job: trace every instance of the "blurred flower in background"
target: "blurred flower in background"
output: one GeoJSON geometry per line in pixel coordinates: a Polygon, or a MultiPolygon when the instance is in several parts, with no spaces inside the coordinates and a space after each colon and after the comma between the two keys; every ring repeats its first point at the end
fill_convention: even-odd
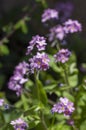
{"type": "Polygon", "coordinates": [[[52,19],[58,19],[59,15],[58,17],[58,11],[54,10],[56,9],[51,9],[47,8],[49,9],[45,9],[42,15],[42,21],[43,23],[48,21],[52,19]]]}
{"type": "Polygon", "coordinates": [[[10,79],[8,83],[8,88],[14,91],[15,91],[18,96],[21,94],[22,90],[23,84],[28,81],[28,78],[24,76],[27,75],[28,69],[29,71],[29,67],[28,62],[27,64],[24,60],[23,62],[19,63],[15,68],[13,75],[10,79]]]}
{"type": "Polygon", "coordinates": [[[82,27],[80,23],[76,20],[74,20],[68,19],[64,24],[64,30],[66,34],[70,33],[81,32],[82,31],[82,27]]]}
{"type": "Polygon", "coordinates": [[[60,22],[63,22],[67,20],[72,14],[74,7],[73,3],[69,1],[65,2],[57,2],[56,6],[55,4],[55,9],[59,12],[59,16],[60,22]]]}

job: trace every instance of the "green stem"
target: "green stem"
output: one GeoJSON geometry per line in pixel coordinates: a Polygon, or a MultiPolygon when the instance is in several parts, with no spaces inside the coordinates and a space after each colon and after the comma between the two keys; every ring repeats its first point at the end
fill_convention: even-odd
{"type": "Polygon", "coordinates": [[[68,78],[68,74],[65,68],[64,68],[65,80],[65,84],[66,82],[67,86],[71,86],[69,84],[68,78]]]}
{"type": "Polygon", "coordinates": [[[58,51],[60,50],[60,46],[58,42],[56,46],[56,47],[58,51]]]}
{"type": "Polygon", "coordinates": [[[40,116],[41,122],[43,126],[44,130],[48,130],[47,126],[45,122],[44,115],[42,111],[40,111],[40,116]]]}
{"type": "Polygon", "coordinates": [[[76,125],[71,126],[73,127],[73,130],[79,130],[74,126],[76,125]]]}
{"type": "Polygon", "coordinates": [[[63,66],[64,76],[64,78],[65,82],[68,87],[70,86],[68,79],[68,69],[65,63],[63,66]]]}
{"type": "Polygon", "coordinates": [[[37,74],[35,69],[34,74],[35,82],[37,89],[37,94],[39,102],[40,100],[39,87],[37,81],[39,78],[39,73],[37,74]]]}
{"type": "Polygon", "coordinates": [[[52,130],[52,128],[54,124],[55,120],[55,112],[54,114],[51,125],[50,130],[52,130]]]}
{"type": "Polygon", "coordinates": [[[76,86],[67,86],[69,87],[64,87],[60,88],[60,90],[64,90],[74,88],[76,86]]]}
{"type": "MultiPolygon", "coordinates": [[[[38,83],[37,81],[39,80],[39,73],[40,72],[36,73],[36,69],[34,72],[35,82],[37,89],[37,93],[39,104],[40,102],[40,93],[38,83]]],[[[48,130],[47,127],[46,123],[45,122],[44,115],[41,109],[40,112],[40,119],[43,126],[44,130],[48,130]]]]}
{"type": "MultiPolygon", "coordinates": [[[[60,44],[57,39],[56,39],[52,42],[51,47],[56,47],[57,51],[61,50],[60,49],[60,44]]],[[[52,21],[51,24],[52,26],[52,21]]]]}
{"type": "Polygon", "coordinates": [[[23,103],[24,109],[25,111],[28,107],[27,102],[24,94],[22,94],[21,97],[23,103]]]}

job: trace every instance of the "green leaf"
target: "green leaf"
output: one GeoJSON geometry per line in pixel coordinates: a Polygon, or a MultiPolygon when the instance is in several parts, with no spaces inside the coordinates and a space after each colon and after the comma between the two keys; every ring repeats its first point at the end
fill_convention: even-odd
{"type": "Polygon", "coordinates": [[[68,80],[71,87],[72,85],[72,87],[77,85],[78,83],[78,75],[76,74],[74,75],[72,75],[68,77],[68,80]]]}
{"type": "Polygon", "coordinates": [[[29,129],[31,129],[37,126],[40,122],[40,120],[33,120],[33,121],[29,123],[29,129]]]}
{"type": "Polygon", "coordinates": [[[34,111],[37,106],[34,106],[28,109],[28,110],[24,112],[24,116],[30,115],[35,113],[34,112],[34,111]]]}
{"type": "Polygon", "coordinates": [[[69,63],[72,64],[70,63],[76,62],[76,55],[73,51],[72,54],[70,57],[69,63]]]}
{"type": "Polygon", "coordinates": [[[15,24],[14,28],[16,29],[20,29],[21,27],[22,32],[26,34],[28,31],[28,29],[25,21],[23,20],[21,20],[15,24]]]}
{"type": "Polygon", "coordinates": [[[80,126],[80,130],[86,130],[86,119],[80,126]]]}
{"type": "Polygon", "coordinates": [[[2,30],[8,34],[11,33],[11,32],[13,28],[13,23],[9,23],[9,24],[4,26],[3,28],[2,26],[2,30]]]}
{"type": "Polygon", "coordinates": [[[15,24],[14,28],[17,29],[21,28],[22,22],[22,20],[20,20],[15,24]]]}
{"type": "Polygon", "coordinates": [[[58,123],[58,124],[54,126],[52,130],[71,130],[70,126],[65,125],[62,123],[58,123]]]}
{"type": "Polygon", "coordinates": [[[52,85],[48,85],[43,88],[48,92],[52,91],[56,86],[57,88],[57,84],[50,84],[52,85]]]}
{"type": "Polygon", "coordinates": [[[78,69],[76,67],[76,63],[73,63],[71,64],[69,70],[70,68],[70,74],[76,73],[77,74],[78,73],[78,69]]]}
{"type": "Polygon", "coordinates": [[[5,45],[0,45],[0,54],[8,55],[9,54],[9,50],[7,46],[5,45]]]}
{"type": "Polygon", "coordinates": [[[28,30],[26,23],[23,21],[21,23],[21,29],[24,34],[27,34],[28,30]]]}
{"type": "Polygon", "coordinates": [[[36,2],[41,2],[43,6],[43,7],[47,8],[48,5],[47,4],[46,0],[36,0],[36,2]]]}
{"type": "Polygon", "coordinates": [[[38,91],[39,97],[41,102],[46,105],[48,101],[47,100],[47,96],[42,84],[40,81],[40,80],[35,81],[37,82],[38,91]]]}
{"type": "Polygon", "coordinates": [[[27,98],[26,98],[24,94],[23,95],[22,93],[21,98],[23,105],[24,109],[27,110],[28,108],[27,98]]]}
{"type": "Polygon", "coordinates": [[[6,38],[3,38],[2,41],[2,43],[8,43],[10,41],[6,38]]]}
{"type": "Polygon", "coordinates": [[[32,87],[34,84],[30,79],[25,83],[25,87],[28,88],[32,87]]]}
{"type": "Polygon", "coordinates": [[[61,68],[56,65],[54,57],[52,55],[48,55],[50,59],[50,64],[49,62],[50,67],[56,72],[59,73],[63,70],[61,68]]]}
{"type": "Polygon", "coordinates": [[[74,102],[75,100],[73,96],[67,92],[63,92],[63,96],[68,98],[70,100],[74,102]]]}

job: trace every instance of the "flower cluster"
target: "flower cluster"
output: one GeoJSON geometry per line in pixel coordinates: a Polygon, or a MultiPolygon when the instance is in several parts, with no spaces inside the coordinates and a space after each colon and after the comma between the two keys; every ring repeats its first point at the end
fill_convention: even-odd
{"type": "Polygon", "coordinates": [[[4,105],[4,99],[0,99],[0,107],[4,105]]]}
{"type": "Polygon", "coordinates": [[[50,32],[48,36],[50,36],[48,38],[50,42],[56,39],[60,40],[60,41],[64,39],[67,35],[68,33],[72,33],[79,32],[82,30],[82,26],[81,25],[77,20],[72,20],[70,19],[64,23],[62,24],[64,25],[57,25],[51,28],[49,31],[50,32]]]}
{"type": "Polygon", "coordinates": [[[56,63],[57,62],[59,62],[64,63],[68,61],[71,54],[71,52],[67,49],[61,49],[61,51],[60,49],[58,53],[54,55],[56,63]]]}
{"type": "Polygon", "coordinates": [[[54,39],[63,40],[65,36],[65,34],[63,26],[59,25],[56,26],[51,28],[50,31],[49,36],[49,40],[50,42],[54,40],[54,39]]]}
{"type": "Polygon", "coordinates": [[[43,23],[51,19],[55,19],[54,18],[58,19],[58,11],[57,11],[54,9],[49,9],[49,8],[43,11],[45,12],[42,14],[42,21],[43,23]]]}
{"type": "MultiPolygon", "coordinates": [[[[82,31],[82,27],[81,24],[77,20],[71,20],[71,19],[68,19],[66,22],[61,23],[53,27],[49,30],[50,33],[49,33],[48,37],[50,42],[54,41],[56,39],[60,40],[60,41],[63,40],[67,36],[68,33],[75,33],[75,32],[79,32],[82,31]]],[[[42,21],[43,23],[49,20],[54,18],[58,18],[60,20],[60,17],[58,18],[58,15],[59,14],[58,11],[60,12],[61,10],[59,10],[59,8],[57,8],[58,11],[55,10],[55,9],[49,9],[49,8],[45,10],[44,10],[44,13],[42,14],[42,21]]],[[[63,8],[67,6],[64,3],[63,4],[62,3],[60,3],[60,6],[63,8]]],[[[67,3],[67,5],[70,5],[71,8],[71,11],[73,9],[73,6],[72,7],[70,3],[67,3]]],[[[70,11],[68,12],[69,8],[68,9],[66,13],[66,16],[70,11]]],[[[28,48],[29,51],[31,49],[31,47],[30,48],[28,48]]],[[[33,47],[32,47],[33,48],[33,47]]]]}
{"type": "Polygon", "coordinates": [[[66,34],[71,33],[73,33],[82,31],[82,27],[80,23],[76,20],[72,20],[70,19],[64,23],[64,30],[66,34]]]}
{"type": "Polygon", "coordinates": [[[27,129],[28,125],[27,124],[23,119],[19,118],[19,119],[13,121],[12,120],[10,124],[14,127],[15,130],[23,130],[27,129]]]}
{"type": "Polygon", "coordinates": [[[51,109],[52,113],[64,113],[65,116],[70,116],[75,109],[74,106],[75,105],[66,98],[63,98],[61,97],[59,102],[53,106],[52,111],[51,109]]]}
{"type": "Polygon", "coordinates": [[[39,52],[40,51],[45,50],[45,46],[47,45],[46,40],[43,36],[35,35],[37,36],[33,36],[31,41],[29,42],[29,46],[27,48],[26,55],[30,54],[30,53],[36,45],[37,48],[39,52]]]}
{"type": "Polygon", "coordinates": [[[10,79],[9,83],[8,84],[8,88],[14,91],[16,91],[16,94],[19,96],[20,95],[22,91],[22,88],[23,84],[29,79],[25,78],[25,77],[28,71],[29,66],[28,63],[24,62],[20,62],[22,63],[19,63],[19,65],[17,65],[14,71],[13,75],[10,79]]]}
{"type": "Polygon", "coordinates": [[[41,53],[38,52],[35,56],[32,56],[34,57],[29,59],[31,72],[34,73],[34,70],[44,70],[44,71],[48,69],[49,67],[49,61],[50,61],[47,54],[43,52],[41,53]]]}

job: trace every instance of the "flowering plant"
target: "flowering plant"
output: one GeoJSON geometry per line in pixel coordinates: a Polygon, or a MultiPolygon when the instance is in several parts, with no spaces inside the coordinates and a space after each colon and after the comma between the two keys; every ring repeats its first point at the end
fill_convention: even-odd
{"type": "Polygon", "coordinates": [[[83,79],[80,85],[79,84],[79,79],[78,77],[79,73],[76,62],[76,56],[73,50],[68,46],[68,42],[67,38],[77,34],[81,32],[82,30],[82,25],[78,22],[80,21],[76,20],[69,19],[63,22],[60,18],[60,11],[57,9],[51,9],[49,8],[44,10],[41,20],[43,24],[43,26],[47,25],[48,27],[48,31],[46,27],[45,29],[49,32],[46,36],[42,36],[37,34],[33,36],[28,45],[25,53],[25,57],[14,69],[12,76],[10,77],[7,85],[9,90],[16,94],[16,96],[18,99],[15,103],[11,104],[4,98],[3,99],[1,95],[0,102],[0,108],[1,120],[0,122],[1,130],[30,130],[41,130],[39,129],[46,130],[81,130],[85,130],[83,127],[83,123],[79,124],[78,122],[83,119],[85,124],[86,124],[85,117],[83,114],[83,110],[84,110],[86,106],[85,101],[86,103],[86,94],[85,96],[86,85],[85,80],[83,84],[83,79]]]}

